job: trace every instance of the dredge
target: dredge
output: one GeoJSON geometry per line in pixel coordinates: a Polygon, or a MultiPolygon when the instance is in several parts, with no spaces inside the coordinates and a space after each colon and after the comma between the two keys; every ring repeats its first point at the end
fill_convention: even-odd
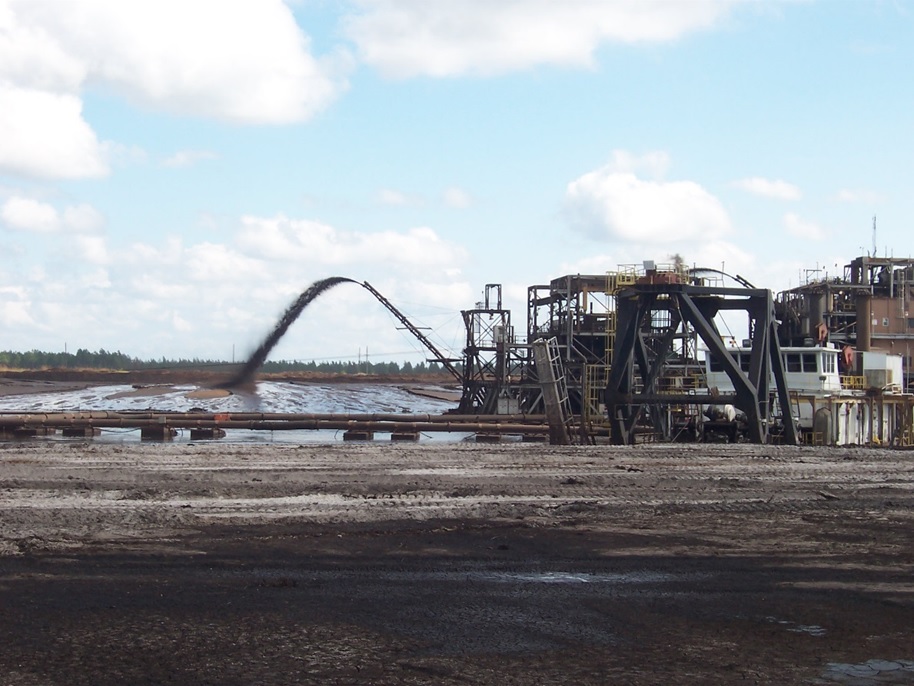
{"type": "Polygon", "coordinates": [[[525,331],[518,333],[503,302],[501,284],[485,284],[483,299],[462,313],[467,338],[460,357],[447,355],[372,285],[337,276],[315,282],[292,304],[248,362],[222,387],[248,387],[272,348],[312,300],[330,288],[349,281],[365,288],[409,330],[460,385],[459,407],[439,419],[404,416],[185,414],[128,415],[123,413],[15,414],[0,417],[0,432],[30,434],[59,427],[76,435],[89,435],[101,427],[140,427],[151,438],[166,439],[176,427],[196,430],[199,437],[219,437],[227,429],[343,429],[345,439],[371,439],[375,432],[390,432],[392,440],[416,440],[420,431],[474,432],[479,440],[497,440],[507,434],[558,444],[608,442],[623,444],[648,441],[733,441],[914,446],[914,397],[909,393],[914,317],[908,317],[908,304],[914,296],[914,259],[862,257],[852,260],[841,278],[816,278],[778,295],[715,269],[685,267],[683,263],[626,265],[600,275],[566,275],[528,288],[525,331]],[[729,330],[740,319],[746,333],[739,343],[729,330]]]}
{"type": "Polygon", "coordinates": [[[602,275],[567,275],[528,289],[526,336],[515,333],[510,312],[502,307],[500,284],[486,284],[484,301],[463,313],[467,333],[460,414],[546,414],[552,442],[608,440],[622,444],[644,441],[719,440],[786,443],[912,445],[911,350],[914,345],[914,317],[908,317],[907,303],[914,297],[914,259],[859,257],[846,266],[844,278],[809,279],[803,286],[774,295],[737,276],[729,277],[735,285],[724,287],[725,274],[715,269],[685,268],[681,263],[628,265],[602,275]],[[747,336],[740,341],[721,331],[739,313],[745,316],[747,336]]]}

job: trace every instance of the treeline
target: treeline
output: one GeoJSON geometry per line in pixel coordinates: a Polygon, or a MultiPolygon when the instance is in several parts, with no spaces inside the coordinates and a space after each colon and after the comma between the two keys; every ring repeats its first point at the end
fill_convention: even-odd
{"type": "MultiPolygon", "coordinates": [[[[202,359],[171,359],[141,360],[118,351],[112,352],[102,349],[95,351],[80,349],[75,353],[63,352],[52,353],[34,350],[27,352],[0,351],[0,368],[33,370],[46,369],[98,369],[124,371],[155,369],[205,368],[231,365],[229,361],[202,359]]],[[[408,374],[440,374],[443,370],[442,366],[434,362],[411,363],[354,361],[280,361],[266,361],[262,369],[266,373],[301,372],[313,372],[333,374],[360,374],[385,375],[408,374]]]]}
{"type": "Polygon", "coordinates": [[[444,370],[442,366],[434,362],[427,363],[423,362],[414,364],[408,361],[401,364],[396,362],[340,361],[303,362],[299,361],[266,361],[261,370],[267,373],[298,372],[311,372],[345,374],[362,374],[385,375],[408,374],[441,374],[444,370]]]}

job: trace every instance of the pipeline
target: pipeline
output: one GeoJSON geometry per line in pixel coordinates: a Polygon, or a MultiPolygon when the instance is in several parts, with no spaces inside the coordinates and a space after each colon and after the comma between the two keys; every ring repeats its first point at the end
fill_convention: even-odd
{"type": "Polygon", "coordinates": [[[144,413],[84,412],[80,413],[37,413],[0,415],[0,429],[71,428],[97,428],[142,429],[163,428],[186,429],[240,429],[273,431],[294,430],[340,430],[386,432],[449,432],[544,435],[549,432],[543,417],[491,416],[424,415],[401,417],[367,418],[373,415],[290,415],[249,413],[227,414],[178,413],[166,414],[144,413]]]}
{"type": "Polygon", "coordinates": [[[100,411],[51,412],[20,413],[6,412],[0,413],[0,427],[48,425],[71,425],[75,423],[93,423],[98,421],[133,422],[153,421],[159,423],[207,421],[214,422],[302,422],[325,421],[411,423],[419,422],[434,424],[463,423],[485,424],[508,423],[524,425],[536,425],[545,424],[545,416],[540,414],[472,415],[444,414],[445,415],[378,413],[270,413],[248,412],[207,413],[203,412],[100,411]]]}

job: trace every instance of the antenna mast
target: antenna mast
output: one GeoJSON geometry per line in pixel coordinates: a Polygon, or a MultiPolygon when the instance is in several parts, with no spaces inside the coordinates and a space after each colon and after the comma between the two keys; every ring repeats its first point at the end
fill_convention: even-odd
{"type": "Polygon", "coordinates": [[[876,231],[876,214],[873,217],[872,236],[873,246],[873,251],[872,253],[873,257],[877,257],[876,231]]]}

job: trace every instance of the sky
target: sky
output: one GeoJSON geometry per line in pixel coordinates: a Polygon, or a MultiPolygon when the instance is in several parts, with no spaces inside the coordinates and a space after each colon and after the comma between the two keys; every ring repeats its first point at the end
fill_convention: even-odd
{"type": "MultiPolygon", "coordinates": [[[[843,276],[843,267],[858,255],[909,257],[914,205],[914,1],[893,0],[123,0],[0,0],[0,350],[117,350],[142,359],[243,359],[266,336],[288,305],[314,281],[336,275],[371,283],[447,354],[459,355],[467,340],[461,313],[481,301],[487,284],[499,284],[518,336],[525,334],[527,288],[569,274],[600,274],[649,259],[664,264],[679,254],[688,265],[720,269],[777,292],[815,278],[843,276]]],[[[422,362],[429,354],[366,289],[344,283],[313,301],[275,350],[270,359],[422,362]]]]}

